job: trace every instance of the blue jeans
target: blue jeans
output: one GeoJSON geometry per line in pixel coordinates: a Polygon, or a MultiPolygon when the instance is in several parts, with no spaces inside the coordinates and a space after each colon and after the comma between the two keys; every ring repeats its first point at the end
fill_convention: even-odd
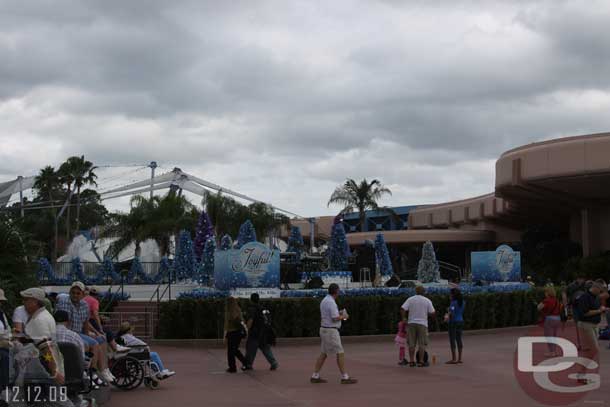
{"type": "Polygon", "coordinates": [[[248,363],[248,366],[252,367],[258,350],[259,348],[267,360],[271,367],[277,367],[278,363],[275,358],[269,344],[264,343],[264,341],[257,338],[248,337],[246,344],[246,359],[248,363]]]}
{"type": "Polygon", "coordinates": [[[462,322],[449,322],[448,330],[450,342],[451,351],[455,351],[457,344],[457,349],[460,350],[463,348],[462,337],[463,325],[465,324],[462,322]]]}
{"type": "Polygon", "coordinates": [[[158,366],[160,372],[161,371],[165,370],[165,368],[158,353],[156,352],[150,351],[152,352],[149,352],[151,360],[158,366]]]}
{"type": "MultiPolygon", "coordinates": [[[[556,337],[559,328],[561,324],[560,316],[546,316],[544,322],[544,333],[545,337],[556,337]]],[[[550,352],[555,352],[556,345],[550,343],[547,345],[550,352]]]]}

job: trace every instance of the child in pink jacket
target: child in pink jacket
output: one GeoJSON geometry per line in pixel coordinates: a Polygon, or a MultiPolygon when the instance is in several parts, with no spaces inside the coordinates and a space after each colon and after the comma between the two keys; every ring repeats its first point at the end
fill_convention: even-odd
{"type": "Polygon", "coordinates": [[[405,357],[406,342],[407,332],[407,321],[401,320],[398,324],[398,331],[395,338],[395,342],[399,349],[399,360],[398,365],[407,365],[408,363],[405,357]]]}

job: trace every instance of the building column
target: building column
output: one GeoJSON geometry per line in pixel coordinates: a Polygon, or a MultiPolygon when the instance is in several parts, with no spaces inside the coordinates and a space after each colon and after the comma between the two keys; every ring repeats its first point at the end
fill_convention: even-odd
{"type": "Polygon", "coordinates": [[[591,233],[590,216],[589,209],[585,208],[581,210],[581,226],[582,230],[581,231],[582,241],[583,257],[589,257],[591,254],[591,233]]]}

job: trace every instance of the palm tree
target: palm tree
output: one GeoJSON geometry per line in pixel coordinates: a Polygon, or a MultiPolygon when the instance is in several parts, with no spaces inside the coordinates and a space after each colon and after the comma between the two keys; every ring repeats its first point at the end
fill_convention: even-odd
{"type": "Polygon", "coordinates": [[[341,213],[350,213],[357,210],[359,214],[360,231],[364,231],[365,219],[365,210],[376,210],[380,209],[377,202],[383,195],[391,195],[391,191],[387,187],[383,186],[379,180],[375,179],[369,183],[366,178],[358,183],[352,179],[347,179],[343,185],[336,188],[329,200],[327,205],[336,204],[340,204],[344,206],[341,213]]]}
{"type": "Polygon", "coordinates": [[[53,202],[53,197],[54,193],[60,188],[60,178],[58,174],[52,166],[46,166],[40,170],[38,176],[36,176],[34,185],[33,186],[38,192],[39,197],[47,199],[52,206],[53,202]]]}
{"type": "Polygon", "coordinates": [[[135,246],[134,256],[140,256],[140,244],[147,239],[151,237],[151,233],[148,227],[150,219],[152,221],[153,202],[140,196],[133,196],[130,201],[130,209],[129,213],[119,213],[111,215],[111,224],[104,227],[101,233],[101,237],[118,237],[118,239],[112,243],[106,254],[112,259],[117,258],[121,251],[122,251],[133,242],[135,246]]]}
{"type": "Polygon", "coordinates": [[[162,197],[154,196],[152,200],[139,196],[131,197],[129,213],[124,214],[120,213],[112,216],[112,223],[104,228],[102,237],[119,237],[112,245],[108,252],[111,258],[117,257],[121,251],[133,242],[135,243],[135,257],[140,254],[140,244],[147,239],[152,239],[157,242],[162,256],[170,254],[170,244],[172,236],[177,235],[181,229],[193,230],[199,216],[198,212],[186,198],[177,194],[170,193],[162,197]]]}
{"type": "Polygon", "coordinates": [[[78,231],[80,226],[80,196],[81,188],[86,185],[97,186],[95,180],[98,176],[93,172],[97,168],[92,162],[85,160],[84,156],[74,156],[68,158],[59,168],[60,176],[64,184],[66,184],[68,191],[68,202],[66,223],[67,225],[66,238],[70,240],[70,216],[71,194],[76,192],[77,198],[76,231],[78,231]]]}
{"type": "Polygon", "coordinates": [[[40,170],[39,174],[36,178],[33,186],[38,192],[38,196],[44,199],[48,199],[50,206],[53,207],[52,212],[55,220],[54,225],[55,230],[54,237],[53,262],[57,257],[58,223],[57,220],[57,209],[55,208],[54,193],[60,189],[61,185],[60,177],[59,175],[52,166],[47,166],[40,170]]]}

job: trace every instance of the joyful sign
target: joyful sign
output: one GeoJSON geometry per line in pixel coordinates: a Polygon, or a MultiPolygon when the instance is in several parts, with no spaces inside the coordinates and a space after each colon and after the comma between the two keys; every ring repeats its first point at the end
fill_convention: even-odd
{"type": "Polygon", "coordinates": [[[236,250],[223,251],[219,250],[215,252],[215,282],[216,288],[224,290],[236,288],[259,287],[279,287],[279,251],[270,249],[266,246],[257,242],[251,242],[236,250]]]}

